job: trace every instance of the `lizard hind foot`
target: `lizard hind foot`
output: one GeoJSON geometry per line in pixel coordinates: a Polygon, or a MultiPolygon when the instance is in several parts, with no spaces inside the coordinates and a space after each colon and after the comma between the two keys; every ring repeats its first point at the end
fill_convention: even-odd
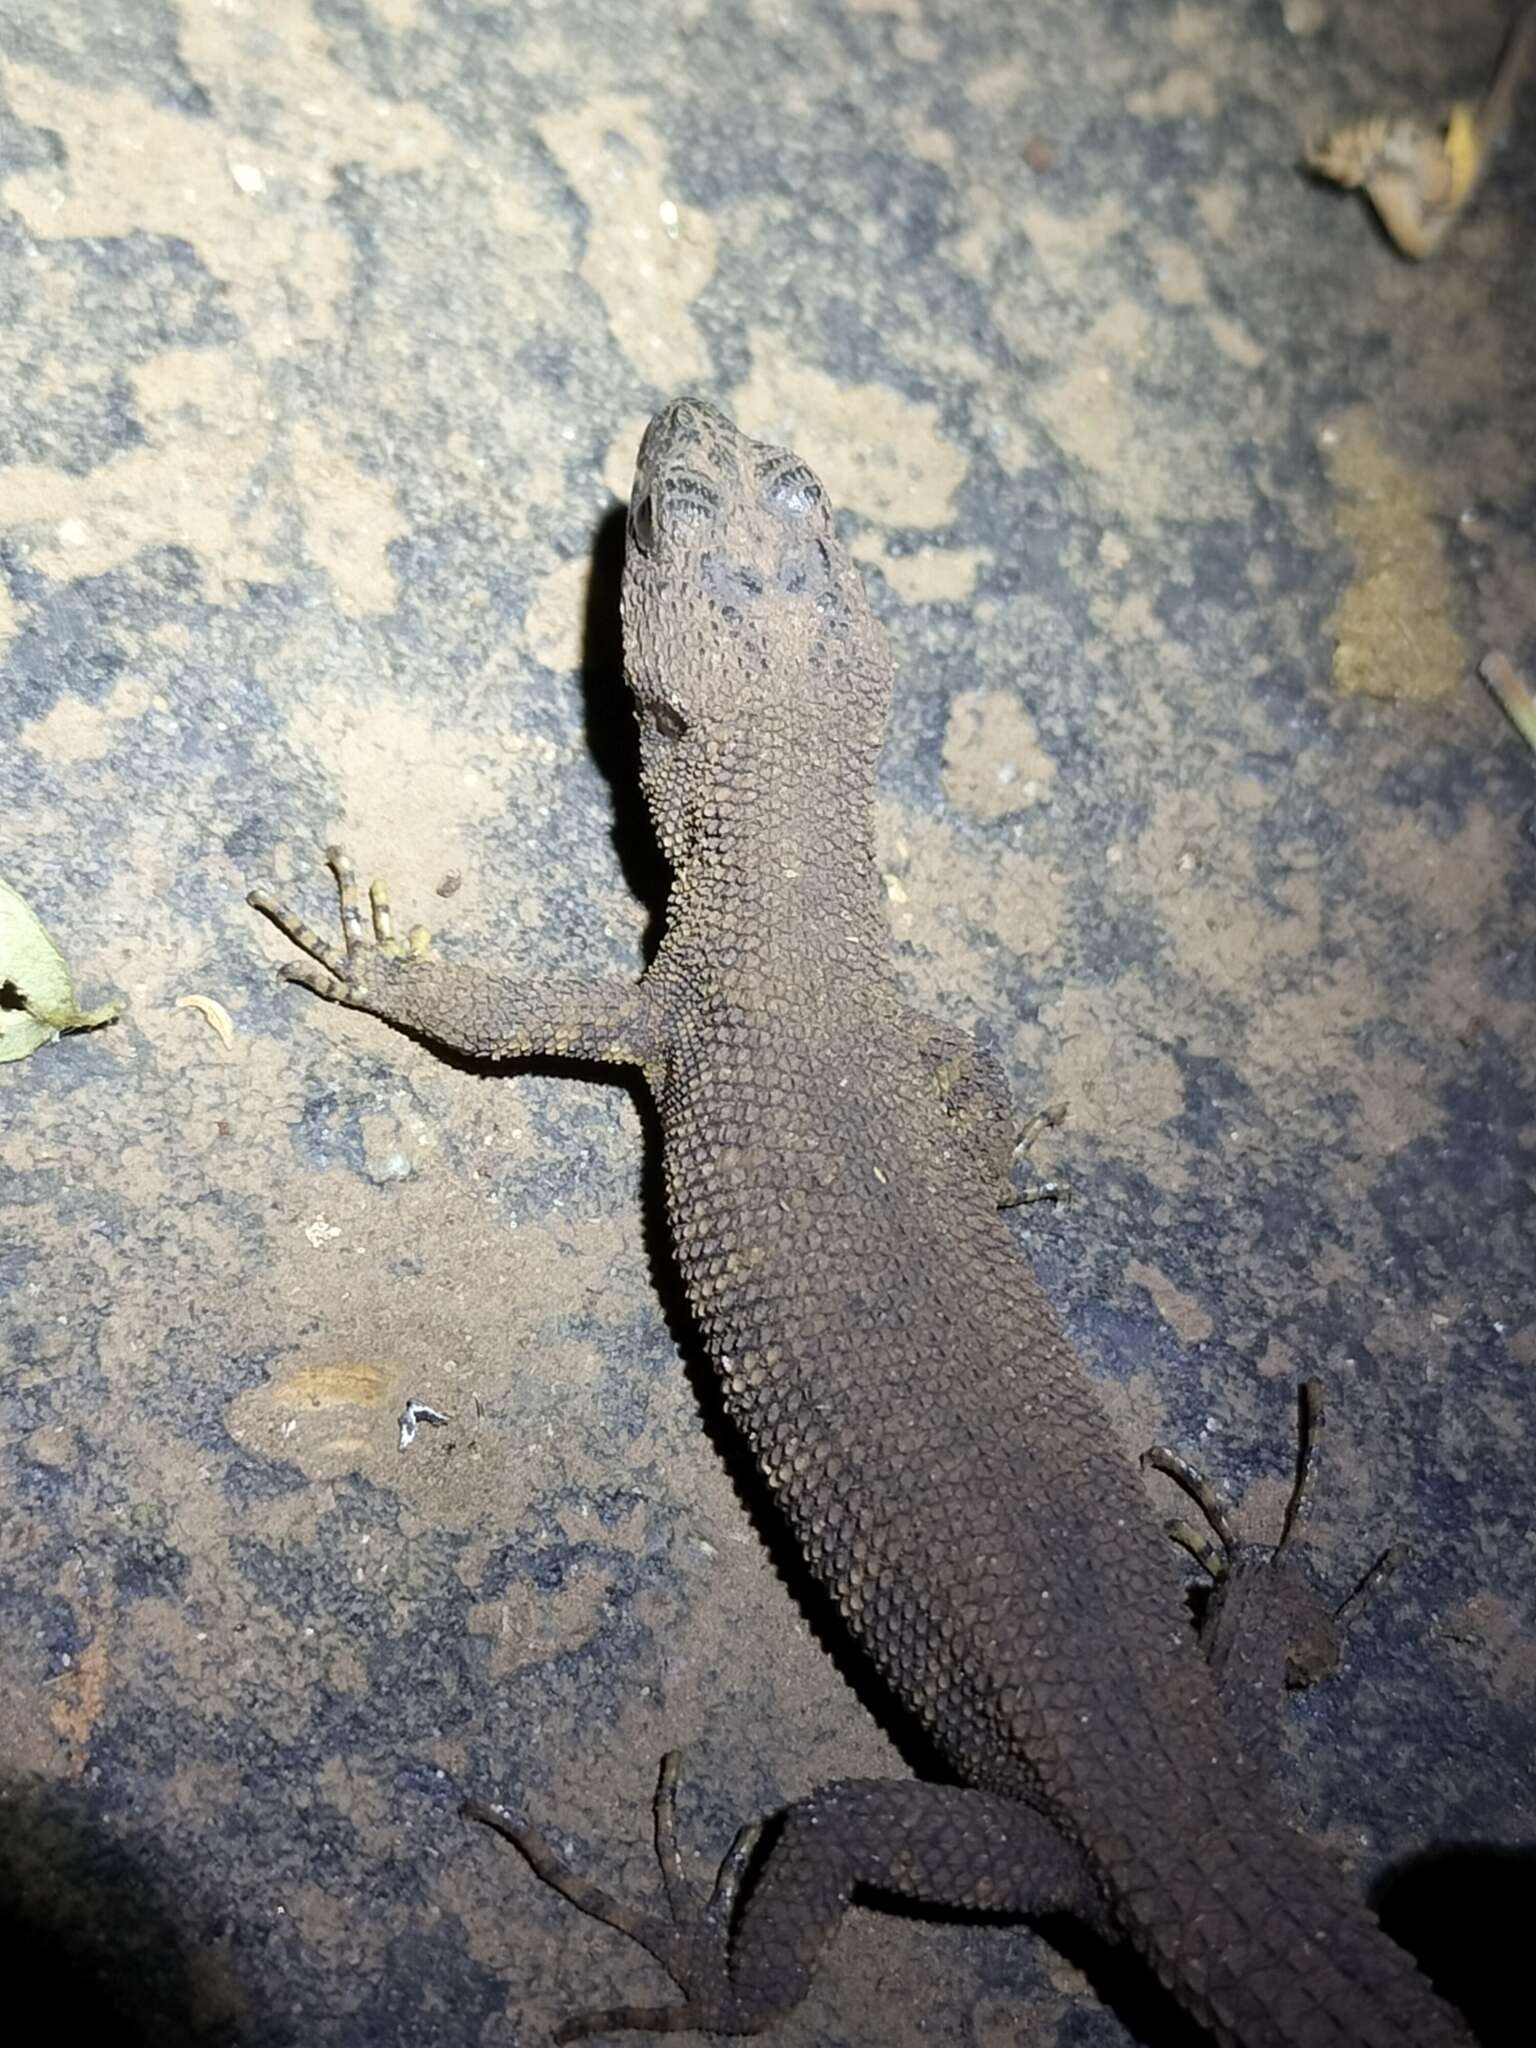
{"type": "Polygon", "coordinates": [[[711,1891],[706,1896],[684,1872],[677,1839],[676,1806],[679,1754],[671,1751],[663,1759],[654,1801],[655,1847],[668,1907],[665,1916],[636,1909],[574,1872],[538,1832],[479,1801],[465,1800],[460,1812],[492,1829],[515,1847],[537,1876],[586,1916],[627,1936],[655,1959],[684,1994],[684,2003],[665,2006],[626,2006],[572,2013],[559,2024],[553,2038],[558,2044],[615,2031],[753,2033],[776,2017],[772,2011],[742,2013],[732,1995],[727,1962],[730,1933],[741,1883],[762,1835],[761,1822],[742,1828],[723,1860],[711,1891]]]}
{"type": "Polygon", "coordinates": [[[1207,1528],[1179,1519],[1166,1524],[1168,1536],[1191,1554],[1213,1582],[1198,1633],[1218,1684],[1226,1689],[1241,1675],[1248,1685],[1272,1690],[1304,1688],[1332,1676],[1340,1666],[1346,1631],[1399,1562],[1402,1554],[1396,1547],[1385,1550],[1344,1600],[1333,1604],[1322,1591],[1295,1540],[1312,1510],[1317,1453],[1325,1418],[1322,1382],[1311,1378],[1299,1390],[1300,1424],[1296,1478],[1284,1514],[1280,1536],[1273,1546],[1243,1541],[1236,1533],[1229,1508],[1204,1474],[1172,1449],[1158,1445],[1143,1454],[1142,1465],[1170,1477],[1198,1508],[1207,1528]]]}

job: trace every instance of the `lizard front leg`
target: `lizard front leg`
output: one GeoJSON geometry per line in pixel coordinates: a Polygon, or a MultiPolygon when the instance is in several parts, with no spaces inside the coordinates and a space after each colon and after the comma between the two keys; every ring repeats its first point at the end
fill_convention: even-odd
{"type": "Polygon", "coordinates": [[[370,915],[364,916],[354,865],[340,846],[326,850],[339,890],[343,946],[341,951],[264,890],[251,890],[247,899],[310,958],[285,964],[282,975],[326,999],[368,1012],[451,1049],[487,1059],[554,1056],[631,1064],[653,1070],[663,1058],[658,1001],[644,982],[589,982],[560,978],[522,979],[436,958],[425,926],[414,926],[403,941],[396,936],[386,887],[378,880],[369,888],[370,915]]]}

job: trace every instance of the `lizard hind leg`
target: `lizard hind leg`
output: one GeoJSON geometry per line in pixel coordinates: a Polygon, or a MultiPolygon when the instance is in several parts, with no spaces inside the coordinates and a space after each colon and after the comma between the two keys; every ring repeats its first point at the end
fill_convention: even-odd
{"type": "Polygon", "coordinates": [[[632,1908],[573,1872],[538,1833],[477,1801],[462,1810],[504,1836],[542,1879],[586,1915],[626,1935],[659,1962],[683,1992],[683,2004],[626,2007],[573,2014],[556,2031],[560,2043],[615,2031],[757,2033],[799,2005],[856,1889],[863,1885],[935,1904],[1019,1914],[1070,1913],[1102,1925],[1098,1886],[1079,1851],[1031,1806],[974,1789],[909,1781],[849,1780],[828,1785],[787,1809],[770,1848],[757,1857],[762,1828],[757,1823],[739,1832],[707,1897],[693,1886],[682,1869],[674,1820],[678,1762],[675,1752],[663,1760],[654,1806],[656,1850],[669,1912],[664,1916],[632,1908]]]}
{"type": "Polygon", "coordinates": [[[1312,1378],[1300,1388],[1300,1430],[1296,1480],[1286,1506],[1280,1535],[1273,1547],[1238,1538],[1228,1508],[1204,1474],[1177,1453],[1160,1445],[1143,1454],[1142,1465],[1170,1477],[1200,1510],[1210,1534],[1185,1520],[1169,1521],[1166,1532],[1206,1570],[1213,1584],[1199,1627],[1199,1639],[1225,1706],[1247,1742],[1260,1751],[1268,1739],[1261,1730],[1285,1689],[1301,1689],[1332,1676],[1339,1667],[1348,1628],[1401,1559],[1397,1548],[1386,1549],[1342,1602],[1329,1601],[1295,1541],[1312,1509],[1317,1453],[1325,1416],[1322,1383],[1312,1378]]]}
{"type": "MultiPolygon", "coordinates": [[[[461,1813],[486,1825],[516,1847],[537,1876],[588,1917],[626,1935],[655,1959],[683,1992],[685,2003],[654,2007],[628,2006],[570,2014],[555,2031],[555,2042],[564,2043],[596,2034],[624,2031],[663,2032],[698,2030],[742,2032],[755,2029],[729,2023],[730,1990],[726,1962],[729,1934],[740,1884],[762,1831],[759,1823],[741,1829],[720,1867],[712,1892],[706,1897],[696,1889],[683,1869],[677,1841],[675,1806],[679,1756],[671,1751],[663,1760],[653,1805],[656,1853],[668,1904],[668,1917],[637,1910],[575,1873],[537,1832],[480,1801],[465,1801],[461,1813]]],[[[774,2014],[767,2012],[758,2024],[767,2024],[774,2014]]]]}

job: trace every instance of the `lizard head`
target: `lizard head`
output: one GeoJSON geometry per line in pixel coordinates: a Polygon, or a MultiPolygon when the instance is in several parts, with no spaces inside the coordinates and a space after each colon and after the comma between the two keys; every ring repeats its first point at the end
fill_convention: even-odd
{"type": "Polygon", "coordinates": [[[705,401],[680,397],[655,414],[641,444],[629,509],[622,600],[626,675],[640,724],[642,776],[665,851],[675,855],[689,842],[697,797],[731,777],[730,764],[784,760],[809,782],[808,762],[866,770],[880,745],[890,690],[890,657],[858,572],[837,534],[828,495],[809,467],[789,450],[752,440],[705,401]]]}

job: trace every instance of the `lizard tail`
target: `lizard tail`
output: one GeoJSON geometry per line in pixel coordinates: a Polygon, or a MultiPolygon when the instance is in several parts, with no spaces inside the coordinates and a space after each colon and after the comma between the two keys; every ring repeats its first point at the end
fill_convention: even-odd
{"type": "Polygon", "coordinates": [[[1168,1989],[1183,1999],[1227,2048],[1468,2048],[1472,2037],[1457,2012],[1437,1996],[1412,1959],[1386,1936],[1372,1912],[1354,1897],[1325,1855],[1255,1801],[1250,1809],[1211,1815],[1205,1827],[1166,1827],[1142,1870],[1105,1871],[1128,1934],[1168,1989]],[[1181,1869],[1169,1870],[1166,1849],[1177,1839],[1181,1869]]]}

